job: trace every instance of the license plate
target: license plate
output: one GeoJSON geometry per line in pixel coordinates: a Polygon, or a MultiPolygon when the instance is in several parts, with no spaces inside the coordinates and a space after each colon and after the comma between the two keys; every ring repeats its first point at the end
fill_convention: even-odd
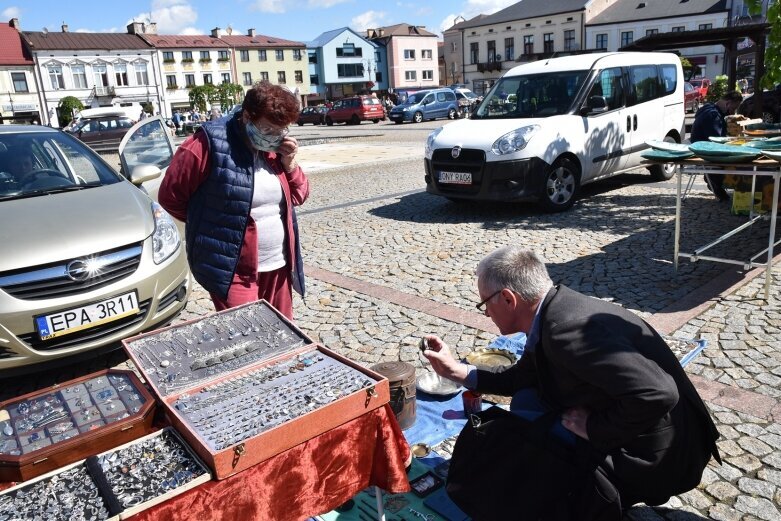
{"type": "Polygon", "coordinates": [[[133,291],[125,294],[88,305],[51,314],[35,317],[35,323],[40,339],[45,340],[90,328],[139,313],[137,294],[133,291]]]}
{"type": "Polygon", "coordinates": [[[453,172],[439,171],[439,183],[456,184],[472,184],[472,174],[468,172],[453,172]]]}

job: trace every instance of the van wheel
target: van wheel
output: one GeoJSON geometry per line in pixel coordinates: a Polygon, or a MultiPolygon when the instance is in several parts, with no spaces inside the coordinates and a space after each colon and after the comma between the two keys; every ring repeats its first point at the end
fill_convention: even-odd
{"type": "Polygon", "coordinates": [[[455,109],[451,108],[452,109],[449,109],[447,117],[449,118],[447,119],[453,120],[457,118],[457,113],[455,109]]]}
{"type": "Polygon", "coordinates": [[[560,158],[554,162],[552,166],[547,170],[542,195],[540,199],[540,204],[545,211],[550,212],[561,212],[567,210],[573,205],[577,193],[579,189],[579,170],[576,164],[572,160],[564,158],[560,158]]]}
{"type": "Polygon", "coordinates": [[[329,126],[333,126],[334,122],[333,121],[330,117],[327,117],[326,120],[326,124],[329,126]]]}
{"type": "Polygon", "coordinates": [[[393,122],[398,125],[398,124],[402,124],[404,122],[400,120],[396,120],[396,121],[393,122]]]}
{"type": "MultiPolygon", "coordinates": [[[[673,163],[667,163],[663,164],[657,164],[649,166],[648,169],[654,181],[665,181],[670,179],[675,175],[677,166],[673,163]]],[[[665,136],[664,141],[671,143],[678,143],[672,136],[665,136]]]]}
{"type": "Polygon", "coordinates": [[[359,125],[361,121],[360,120],[358,116],[354,114],[351,119],[350,122],[350,124],[355,125],[359,125]]]}
{"type": "Polygon", "coordinates": [[[374,119],[371,121],[375,124],[378,124],[380,120],[378,119],[374,119]]]}
{"type": "Polygon", "coordinates": [[[421,112],[416,112],[413,117],[413,122],[417,123],[421,123],[423,120],[423,116],[421,112]]]}

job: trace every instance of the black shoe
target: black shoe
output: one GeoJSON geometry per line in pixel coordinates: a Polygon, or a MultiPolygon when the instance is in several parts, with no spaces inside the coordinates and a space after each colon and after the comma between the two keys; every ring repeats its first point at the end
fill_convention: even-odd
{"type": "Polygon", "coordinates": [[[727,201],[731,200],[729,195],[723,187],[716,187],[713,191],[714,194],[716,198],[720,201],[727,201]]]}

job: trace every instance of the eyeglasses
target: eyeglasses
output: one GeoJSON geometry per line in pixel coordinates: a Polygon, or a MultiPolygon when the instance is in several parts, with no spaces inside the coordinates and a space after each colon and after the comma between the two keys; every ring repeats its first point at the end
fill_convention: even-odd
{"type": "Polygon", "coordinates": [[[268,137],[284,138],[289,132],[289,128],[287,127],[281,129],[264,126],[257,126],[258,130],[264,135],[268,137]]]}
{"type": "Polygon", "coordinates": [[[501,293],[503,289],[499,289],[493,293],[488,297],[480,302],[480,303],[476,304],[476,308],[480,311],[484,311],[484,308],[488,301],[489,301],[494,297],[500,293],[501,293]]]}

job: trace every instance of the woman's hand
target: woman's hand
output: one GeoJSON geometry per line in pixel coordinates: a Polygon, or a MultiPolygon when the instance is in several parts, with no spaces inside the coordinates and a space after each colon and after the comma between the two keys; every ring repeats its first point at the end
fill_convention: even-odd
{"type": "Polygon", "coordinates": [[[289,173],[295,169],[298,165],[295,159],[295,157],[298,151],[298,144],[296,138],[287,135],[277,149],[277,152],[280,156],[281,163],[285,172],[289,173]]]}
{"type": "Polygon", "coordinates": [[[438,336],[432,335],[428,335],[423,338],[427,344],[427,348],[423,351],[423,355],[429,360],[435,372],[442,377],[446,378],[455,382],[460,385],[463,385],[468,373],[468,366],[456,360],[451,353],[449,348],[438,336]]]}

